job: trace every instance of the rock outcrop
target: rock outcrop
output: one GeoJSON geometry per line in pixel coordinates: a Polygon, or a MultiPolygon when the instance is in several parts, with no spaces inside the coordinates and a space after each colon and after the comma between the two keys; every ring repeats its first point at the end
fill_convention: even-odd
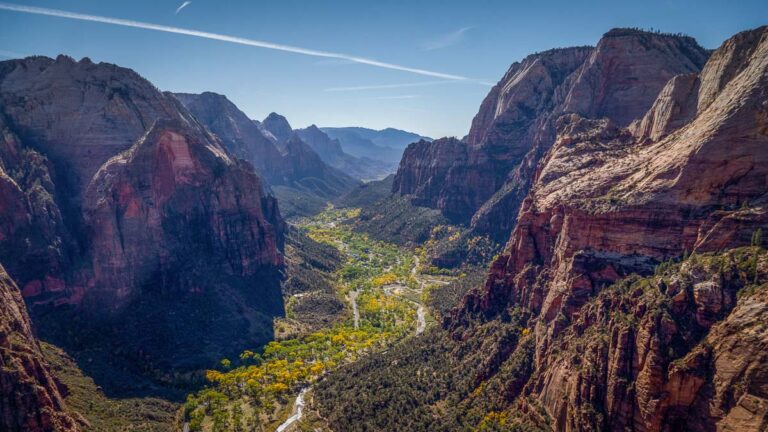
{"type": "Polygon", "coordinates": [[[249,161],[266,182],[278,184],[284,177],[285,162],[282,155],[270,137],[265,135],[259,124],[250,119],[234,104],[223,95],[210,92],[206,92],[199,94],[179,93],[173,94],[195,117],[221,140],[224,147],[234,156],[249,161]]]}
{"type": "MultiPolygon", "coordinates": [[[[175,95],[194,116],[212,132],[219,137],[228,152],[251,163],[278,197],[283,205],[284,212],[291,216],[296,214],[307,215],[324,207],[328,200],[336,198],[352,189],[359,183],[343,169],[349,166],[364,168],[364,164],[347,161],[351,157],[345,154],[331,142],[317,142],[322,138],[313,132],[293,131],[286,118],[273,112],[262,124],[250,119],[223,95],[206,92],[201,94],[179,94],[175,95]],[[317,203],[317,209],[303,212],[293,212],[293,200],[317,203]],[[317,148],[302,141],[302,136],[312,140],[317,148]],[[325,157],[320,155],[329,150],[325,157]]],[[[320,130],[315,131],[324,136],[320,130]]]]}
{"type": "Polygon", "coordinates": [[[67,176],[76,195],[82,192],[101,165],[114,155],[129,148],[158,118],[176,118],[181,115],[174,100],[166,97],[149,82],[131,70],[107,63],[94,64],[87,57],[78,62],[62,54],[55,60],[45,57],[35,57],[0,62],[0,105],[5,116],[23,142],[28,143],[62,168],[60,175],[67,176]]]}
{"type": "Polygon", "coordinates": [[[261,123],[261,126],[274,137],[276,144],[282,149],[283,145],[286,143],[293,133],[293,130],[288,121],[285,117],[272,111],[261,123]]]}
{"type": "MultiPolygon", "coordinates": [[[[68,348],[108,351],[119,347],[123,355],[100,360],[125,359],[121,372],[132,366],[144,375],[153,366],[165,371],[170,366],[194,369],[211,364],[216,358],[232,355],[245,344],[260,343],[272,338],[272,317],[283,313],[280,289],[284,224],[274,197],[269,196],[251,164],[236,157],[252,147],[268,156],[270,147],[281,161],[285,159],[267,138],[257,142],[244,128],[259,126],[240,117],[217,125],[225,141],[210,132],[171,94],[163,93],[131,70],[62,56],[55,60],[39,57],[0,62],[0,193],[3,212],[0,221],[0,259],[21,288],[43,335],[68,348]]],[[[229,109],[223,116],[234,116],[239,112],[229,109]]]]}
{"type": "Polygon", "coordinates": [[[602,290],[629,274],[650,274],[659,263],[691,253],[710,253],[761,242],[759,233],[768,229],[768,31],[766,27],[736,35],[716,50],[700,74],[673,77],[641,120],[626,128],[631,115],[591,120],[574,113],[559,117],[554,144],[539,162],[531,189],[522,205],[515,228],[502,255],[493,264],[484,289],[466,297],[450,325],[461,327],[472,316],[494,319],[510,307],[521,307],[535,313],[536,368],[523,394],[534,397],[548,413],[556,430],[687,430],[738,430],[759,430],[766,425],[765,356],[759,347],[765,347],[764,328],[750,320],[764,320],[766,291],[760,287],[736,301],[736,292],[747,284],[760,285],[765,277],[764,261],[737,254],[704,269],[686,269],[674,279],[653,278],[654,289],[617,296],[615,288],[602,295],[602,290]],[[572,359],[555,354],[578,342],[568,339],[573,333],[584,337],[572,359]],[[617,310],[629,314],[633,327],[620,322],[617,310]],[[736,269],[755,260],[752,270],[736,269]]]}
{"type": "Polygon", "coordinates": [[[102,308],[119,308],[145,291],[164,293],[204,291],[207,285],[223,278],[247,278],[256,275],[265,267],[282,265],[283,224],[274,197],[265,197],[260,180],[247,164],[230,158],[214,136],[207,134],[199,125],[160,120],[130,149],[110,159],[95,176],[86,193],[84,213],[92,252],[94,276],[89,285],[94,287],[89,292],[102,308]]]}
{"type": "Polygon", "coordinates": [[[11,432],[73,432],[81,430],[80,424],[67,412],[62,395],[66,390],[51,374],[33,332],[24,302],[18,288],[7,274],[4,269],[0,266],[0,341],[0,411],[0,430],[11,432]]]}
{"type": "MultiPolygon", "coordinates": [[[[551,50],[530,56],[512,66],[483,102],[465,142],[465,155],[456,159],[455,145],[445,149],[447,154],[436,158],[445,162],[436,178],[422,178],[419,183],[413,183],[419,153],[425,153],[420,144],[406,150],[393,188],[394,192],[412,196],[414,201],[440,210],[455,222],[469,224],[476,233],[488,234],[501,242],[514,226],[519,206],[529,190],[539,161],[555,141],[557,117],[565,113],[577,113],[587,117],[607,117],[622,127],[643,116],[667,82],[678,74],[698,72],[706,60],[708,53],[691,38],[651,33],[626,29],[616,29],[605,34],[596,47],[581,47],[551,50]],[[457,195],[461,198],[445,199],[457,195]]],[[[431,153],[441,152],[437,141],[431,153]]]]}

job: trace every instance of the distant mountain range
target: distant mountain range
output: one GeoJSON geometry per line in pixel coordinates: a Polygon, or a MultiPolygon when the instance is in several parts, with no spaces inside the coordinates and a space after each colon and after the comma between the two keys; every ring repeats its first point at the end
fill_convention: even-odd
{"type": "Polygon", "coordinates": [[[403,152],[409,144],[423,140],[432,142],[432,138],[421,136],[414,133],[392,128],[377,130],[359,127],[322,127],[321,130],[330,137],[339,140],[342,148],[345,152],[357,157],[379,160],[396,167],[400,160],[403,152]]]}

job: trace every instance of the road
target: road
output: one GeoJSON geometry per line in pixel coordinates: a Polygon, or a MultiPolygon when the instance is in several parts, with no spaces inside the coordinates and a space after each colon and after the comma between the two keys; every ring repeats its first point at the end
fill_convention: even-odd
{"type": "Polygon", "coordinates": [[[308,389],[306,388],[301,390],[296,399],[295,402],[292,415],[283,423],[276,429],[276,432],[283,432],[287,431],[290,426],[299,420],[300,420],[303,414],[303,409],[305,405],[304,396],[308,389]]]}
{"type": "Polygon", "coordinates": [[[423,305],[419,305],[417,309],[417,322],[416,335],[422,334],[426,327],[425,313],[425,309],[423,305]]]}
{"type": "Polygon", "coordinates": [[[359,328],[359,312],[357,303],[356,299],[358,295],[358,291],[350,291],[348,295],[353,308],[354,328],[357,329],[359,328]]]}

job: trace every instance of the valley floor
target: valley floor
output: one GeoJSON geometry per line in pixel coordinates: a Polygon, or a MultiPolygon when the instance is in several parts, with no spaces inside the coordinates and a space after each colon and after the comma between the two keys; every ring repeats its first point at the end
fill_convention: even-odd
{"type": "Polygon", "coordinates": [[[366,235],[354,232],[344,222],[357,217],[358,210],[330,208],[315,217],[300,221],[298,225],[315,241],[332,245],[343,255],[344,264],[335,274],[334,288],[338,297],[346,302],[346,311],[329,326],[304,332],[298,315],[292,312],[292,306],[303,297],[314,295],[312,290],[291,295],[286,300],[286,317],[275,321],[278,339],[262,349],[245,350],[238,360],[223,359],[219,370],[209,371],[207,375],[210,385],[196,394],[189,396],[184,408],[185,427],[192,431],[236,431],[241,430],[274,431],[312,430],[325,427],[321,416],[303,406],[312,407],[312,386],[317,380],[328,379],[328,373],[342,365],[352,363],[373,353],[381,352],[409,337],[422,333],[433,320],[424,304],[427,293],[431,288],[449,283],[452,277],[427,275],[422,272],[420,253],[392,243],[372,240],[366,235]]]}

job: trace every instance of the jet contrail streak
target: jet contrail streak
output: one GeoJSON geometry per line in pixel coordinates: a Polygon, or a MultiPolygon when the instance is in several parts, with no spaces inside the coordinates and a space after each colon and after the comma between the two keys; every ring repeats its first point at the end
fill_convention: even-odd
{"type": "Polygon", "coordinates": [[[324,89],[325,92],[350,92],[370,90],[403,88],[429,86],[457,82],[454,80],[443,80],[441,81],[430,81],[418,83],[387,84],[381,85],[358,86],[348,87],[333,87],[324,89]]]}
{"type": "Polygon", "coordinates": [[[175,14],[178,15],[181,10],[182,10],[191,4],[193,2],[188,0],[189,1],[185,1],[176,9],[175,14]]]}
{"type": "Polygon", "coordinates": [[[420,75],[458,81],[475,81],[466,77],[393,64],[362,57],[303,48],[250,39],[175,27],[116,18],[85,14],[53,9],[20,5],[0,2],[0,10],[5,10],[40,15],[51,16],[76,20],[95,22],[185,35],[256,47],[276,50],[310,56],[348,60],[355,63],[393,70],[408,72],[420,75]]]}

